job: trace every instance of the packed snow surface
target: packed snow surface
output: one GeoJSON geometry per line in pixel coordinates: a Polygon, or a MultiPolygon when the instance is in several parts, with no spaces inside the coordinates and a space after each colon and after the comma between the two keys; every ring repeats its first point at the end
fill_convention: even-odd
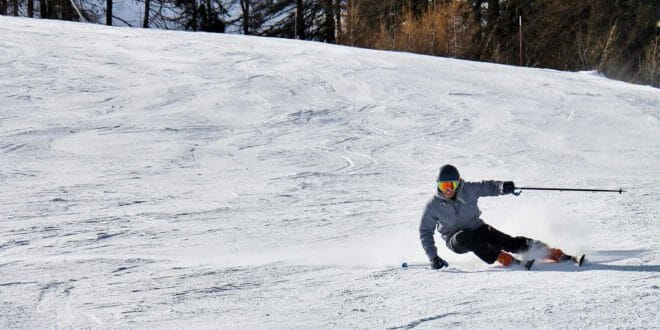
{"type": "Polygon", "coordinates": [[[368,50],[299,41],[216,34],[172,32],[0,17],[0,328],[440,328],[657,328],[660,324],[660,90],[611,80],[598,75],[514,67],[400,53],[368,50]],[[433,194],[438,168],[447,162],[457,166],[465,180],[514,180],[517,186],[624,189],[624,193],[597,193],[524,191],[521,195],[481,198],[482,219],[505,232],[537,238],[573,254],[587,253],[587,265],[537,263],[531,272],[485,264],[472,254],[451,254],[436,235],[440,255],[449,261],[449,269],[430,271],[417,234],[422,207],[433,194]]]}

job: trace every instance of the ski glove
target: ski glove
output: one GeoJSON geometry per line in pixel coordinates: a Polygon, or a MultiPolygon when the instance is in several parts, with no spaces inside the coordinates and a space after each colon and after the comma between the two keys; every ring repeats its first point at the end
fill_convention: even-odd
{"type": "Polygon", "coordinates": [[[505,194],[510,194],[514,192],[515,187],[514,182],[510,181],[504,181],[502,187],[502,193],[505,194]]]}
{"type": "Polygon", "coordinates": [[[443,259],[438,256],[435,256],[431,261],[431,268],[435,270],[440,269],[444,267],[448,267],[448,263],[443,259]]]}

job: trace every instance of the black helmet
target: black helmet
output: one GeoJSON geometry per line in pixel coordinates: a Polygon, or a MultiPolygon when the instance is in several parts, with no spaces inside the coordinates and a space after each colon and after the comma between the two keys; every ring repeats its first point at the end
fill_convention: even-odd
{"type": "Polygon", "coordinates": [[[459,181],[460,177],[459,171],[453,166],[449,164],[446,164],[440,168],[440,170],[437,181],[439,182],[442,181],[459,181]]]}

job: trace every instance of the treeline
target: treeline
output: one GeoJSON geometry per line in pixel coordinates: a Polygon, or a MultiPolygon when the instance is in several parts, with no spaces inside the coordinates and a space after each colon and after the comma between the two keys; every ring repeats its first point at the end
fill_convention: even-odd
{"type": "Polygon", "coordinates": [[[659,87],[660,81],[660,11],[657,0],[471,0],[464,1],[453,0],[348,0],[344,36],[339,39],[341,43],[365,47],[404,51],[482,61],[575,71],[586,70],[597,70],[612,78],[659,87]]]}
{"type": "Polygon", "coordinates": [[[490,62],[565,70],[597,70],[612,78],[643,84],[660,85],[660,12],[658,0],[388,0],[134,0],[132,10],[139,19],[115,16],[112,0],[0,0],[0,14],[5,15],[84,21],[103,24],[196,31],[238,33],[264,36],[305,39],[360,47],[393,50],[490,62]]]}

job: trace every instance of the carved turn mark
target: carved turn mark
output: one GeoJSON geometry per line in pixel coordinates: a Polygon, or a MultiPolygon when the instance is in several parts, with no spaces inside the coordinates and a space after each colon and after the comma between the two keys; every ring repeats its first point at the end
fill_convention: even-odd
{"type": "Polygon", "coordinates": [[[16,144],[10,143],[8,144],[0,144],[0,151],[2,151],[4,153],[13,153],[21,150],[27,148],[27,145],[25,144],[16,144]]]}

